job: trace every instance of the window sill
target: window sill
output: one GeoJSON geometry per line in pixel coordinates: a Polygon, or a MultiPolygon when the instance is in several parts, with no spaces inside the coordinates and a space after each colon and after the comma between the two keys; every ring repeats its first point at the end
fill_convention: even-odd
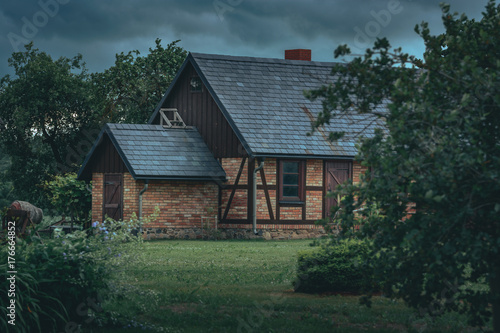
{"type": "Polygon", "coordinates": [[[280,205],[285,206],[301,206],[305,205],[305,202],[303,201],[294,201],[284,200],[280,200],[279,203],[280,205]]]}

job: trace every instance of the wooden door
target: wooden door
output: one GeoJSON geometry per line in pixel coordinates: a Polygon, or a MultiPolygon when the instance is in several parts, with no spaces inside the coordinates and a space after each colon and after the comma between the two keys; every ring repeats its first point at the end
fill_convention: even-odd
{"type": "Polygon", "coordinates": [[[121,220],[123,216],[123,212],[122,208],[123,206],[122,193],[123,183],[122,174],[104,174],[104,185],[103,218],[107,215],[107,216],[116,220],[121,220]]]}
{"type": "MultiPolygon", "coordinates": [[[[352,177],[352,163],[349,161],[326,161],[325,164],[325,192],[328,193],[334,191],[338,185],[343,183],[352,177]]],[[[327,196],[325,199],[325,217],[330,216],[332,207],[340,205],[338,204],[339,197],[333,197],[327,196]]]]}

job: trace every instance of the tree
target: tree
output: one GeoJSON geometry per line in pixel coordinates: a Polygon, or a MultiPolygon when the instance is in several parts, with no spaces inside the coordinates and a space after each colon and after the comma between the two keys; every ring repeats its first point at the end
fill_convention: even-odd
{"type": "Polygon", "coordinates": [[[145,123],[149,118],[178,71],[187,54],[185,50],[177,46],[178,40],[170,43],[166,48],[162,47],[160,38],[155,40],[156,45],[154,49],[150,48],[147,56],[141,57],[138,50],[122,53],[116,55],[115,65],[101,73],[93,74],[94,89],[101,112],[110,122],[145,123]]]}
{"type": "Polygon", "coordinates": [[[44,183],[49,200],[57,211],[63,214],[68,214],[71,218],[71,222],[77,222],[82,224],[86,222],[90,222],[90,212],[92,204],[92,199],[91,194],[85,182],[77,180],[75,172],[62,175],[55,175],[52,180],[44,183]]]}
{"type": "Polygon", "coordinates": [[[83,131],[100,126],[96,124],[96,116],[91,107],[89,79],[80,54],[72,59],[62,57],[54,61],[49,55],[34,48],[31,42],[23,52],[15,52],[9,60],[9,65],[15,68],[15,79],[5,75],[0,82],[0,110],[1,128],[0,143],[5,151],[12,159],[9,177],[13,182],[15,195],[43,206],[44,197],[41,188],[36,186],[47,180],[49,175],[62,171],[76,170],[79,160],[69,163],[70,148],[77,145],[83,136],[83,131]]]}
{"type": "MultiPolygon", "coordinates": [[[[411,306],[434,315],[449,311],[457,311],[470,314],[472,323],[480,325],[493,316],[495,332],[500,332],[500,77],[500,7],[490,0],[480,21],[468,19],[465,15],[451,14],[449,5],[442,5],[445,33],[432,36],[426,22],[414,29],[423,39],[426,49],[422,59],[403,53],[400,48],[392,51],[387,39],[378,39],[373,47],[347,64],[339,64],[333,70],[337,81],[305,94],[311,99],[322,98],[324,109],[313,126],[317,127],[354,110],[385,119],[385,129],[378,130],[373,137],[361,139],[358,158],[370,169],[359,184],[347,184],[338,190],[344,197],[341,213],[342,236],[373,239],[373,252],[368,260],[388,296],[401,298],[411,306]],[[352,228],[355,224],[362,224],[359,232],[352,228]],[[476,288],[482,284],[489,284],[489,289],[476,288]],[[411,206],[416,212],[410,214],[411,206]]],[[[350,55],[350,49],[344,44],[335,51],[336,57],[350,55]]]]}
{"type": "Polygon", "coordinates": [[[186,55],[186,51],[176,45],[178,41],[172,42],[165,49],[161,45],[161,40],[156,39],[156,49],[150,49],[148,56],[138,57],[139,51],[117,54],[115,65],[102,73],[88,74],[80,54],[71,59],[64,57],[54,60],[49,55],[34,48],[32,43],[27,45],[25,51],[13,53],[8,64],[15,68],[15,77],[5,76],[0,80],[0,146],[11,159],[11,166],[5,177],[13,183],[13,195],[20,199],[29,201],[41,207],[49,207],[50,203],[47,199],[43,183],[49,181],[53,175],[77,171],[83,159],[90,149],[104,122],[124,122],[141,123],[147,120],[172,80],[186,55]]]}

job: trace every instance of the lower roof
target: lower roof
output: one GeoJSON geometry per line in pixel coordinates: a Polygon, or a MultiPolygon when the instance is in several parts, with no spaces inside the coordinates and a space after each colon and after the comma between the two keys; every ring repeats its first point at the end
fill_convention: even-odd
{"type": "Polygon", "coordinates": [[[216,160],[195,128],[167,129],[160,125],[138,124],[106,124],[84,162],[78,174],[78,179],[84,179],[92,167],[94,161],[101,158],[96,150],[103,142],[103,138],[106,134],[134,179],[185,180],[225,181],[226,175],[220,163],[216,160]]]}

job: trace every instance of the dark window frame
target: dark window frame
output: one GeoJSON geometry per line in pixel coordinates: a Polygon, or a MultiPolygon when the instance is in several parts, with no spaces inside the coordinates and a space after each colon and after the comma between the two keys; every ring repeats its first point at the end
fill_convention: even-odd
{"type": "MultiPolygon", "coordinates": [[[[278,199],[281,204],[303,204],[305,203],[306,165],[305,160],[285,159],[279,160],[278,175],[278,199]],[[298,173],[296,173],[298,176],[298,185],[297,183],[298,191],[298,196],[284,196],[284,189],[287,185],[284,184],[284,178],[285,174],[283,168],[284,164],[289,162],[298,163],[298,173]]],[[[296,174],[294,173],[285,173],[288,174],[296,174]]]]}

